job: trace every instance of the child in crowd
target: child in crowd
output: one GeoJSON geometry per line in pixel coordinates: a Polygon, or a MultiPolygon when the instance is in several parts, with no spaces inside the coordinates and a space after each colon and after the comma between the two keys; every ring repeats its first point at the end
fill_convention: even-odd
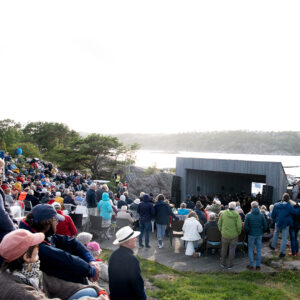
{"type": "Polygon", "coordinates": [[[99,259],[100,253],[101,255],[102,250],[100,247],[99,243],[98,243],[94,241],[89,243],[88,242],[87,247],[88,249],[91,253],[100,266],[100,279],[107,282],[109,281],[108,274],[108,266],[101,260],[103,259],[99,259]]]}

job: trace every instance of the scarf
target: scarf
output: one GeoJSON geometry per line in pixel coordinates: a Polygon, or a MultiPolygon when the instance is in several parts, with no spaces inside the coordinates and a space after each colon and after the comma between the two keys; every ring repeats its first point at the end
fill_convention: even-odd
{"type": "Polygon", "coordinates": [[[15,276],[24,283],[32,286],[38,291],[43,293],[42,288],[41,290],[42,282],[42,273],[40,270],[40,262],[39,260],[36,262],[27,264],[23,264],[23,267],[21,271],[14,271],[13,274],[15,276]]]}

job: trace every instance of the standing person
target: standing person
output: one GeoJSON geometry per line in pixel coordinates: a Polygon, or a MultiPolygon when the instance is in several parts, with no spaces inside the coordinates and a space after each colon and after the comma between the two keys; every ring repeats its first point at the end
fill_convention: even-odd
{"type": "Polygon", "coordinates": [[[223,212],[222,212],[218,222],[218,226],[222,236],[221,262],[221,267],[225,268],[226,264],[226,260],[228,248],[229,248],[229,252],[227,268],[230,269],[233,267],[233,261],[235,253],[236,246],[238,241],[238,237],[241,232],[242,228],[242,224],[241,219],[237,211],[235,210],[236,206],[236,202],[229,202],[229,208],[223,212]]]}
{"type": "Polygon", "coordinates": [[[118,249],[114,251],[110,257],[108,268],[109,279],[110,299],[113,300],[146,300],[146,296],[144,286],[144,282],[141,273],[139,262],[134,255],[133,250],[136,246],[137,236],[139,236],[141,232],[135,231],[128,226],[126,226],[117,231],[116,235],[116,239],[112,244],[121,246],[118,249]]]}
{"type": "Polygon", "coordinates": [[[165,198],[163,194],[159,194],[157,197],[157,200],[154,207],[155,213],[155,219],[157,231],[158,246],[160,249],[163,248],[163,240],[164,238],[167,225],[169,223],[170,217],[171,215],[174,219],[178,219],[173,213],[171,209],[171,208],[167,202],[165,202],[165,198]]]}
{"type": "MultiPolygon", "coordinates": [[[[15,228],[13,223],[13,219],[10,213],[10,209],[6,202],[6,198],[4,193],[1,187],[0,188],[0,237],[0,242],[5,235],[11,231],[13,231],[15,228]]],[[[2,185],[2,176],[5,163],[3,159],[0,159],[0,181],[2,185]]]]}
{"type": "Polygon", "coordinates": [[[264,216],[259,209],[259,205],[257,201],[252,201],[251,206],[252,210],[246,216],[244,227],[245,232],[248,234],[248,247],[249,265],[246,267],[250,270],[254,270],[254,257],[253,259],[254,246],[256,246],[256,270],[260,270],[261,258],[262,234],[268,229],[268,225],[264,216]]]}
{"type": "MultiPolygon", "coordinates": [[[[289,254],[289,255],[294,256],[298,256],[299,254],[298,235],[298,233],[300,229],[300,214],[296,214],[298,215],[293,215],[293,224],[290,228],[289,231],[290,235],[291,247],[291,251],[289,254]]],[[[290,202],[294,207],[295,208],[299,208],[299,202],[296,203],[291,201],[290,202]]]]}
{"type": "MultiPolygon", "coordinates": [[[[113,209],[111,203],[109,196],[109,194],[105,192],[105,193],[102,194],[102,200],[98,203],[97,208],[98,211],[100,211],[100,215],[102,218],[102,227],[105,228],[109,228],[111,224],[111,221],[113,209]]],[[[107,231],[107,235],[109,238],[111,237],[107,231]]]]}
{"type": "Polygon", "coordinates": [[[149,244],[149,239],[151,224],[151,220],[155,213],[155,212],[152,201],[149,195],[148,194],[144,194],[142,202],[139,204],[138,208],[138,212],[140,216],[139,221],[139,226],[140,231],[139,240],[139,247],[142,248],[144,247],[143,242],[143,234],[145,231],[145,247],[148,248],[152,248],[149,244]]]}
{"type": "Polygon", "coordinates": [[[92,183],[90,186],[89,190],[87,192],[86,197],[86,201],[89,215],[97,216],[97,206],[96,195],[96,191],[97,187],[95,183],[92,183]]]}
{"type": "Polygon", "coordinates": [[[285,257],[285,251],[290,227],[293,226],[293,220],[292,215],[296,215],[299,214],[299,208],[294,208],[289,202],[290,198],[288,193],[284,193],[281,202],[275,204],[271,216],[275,223],[275,230],[272,242],[269,247],[273,250],[275,250],[280,231],[282,232],[282,237],[280,249],[280,253],[279,257],[285,257]]]}

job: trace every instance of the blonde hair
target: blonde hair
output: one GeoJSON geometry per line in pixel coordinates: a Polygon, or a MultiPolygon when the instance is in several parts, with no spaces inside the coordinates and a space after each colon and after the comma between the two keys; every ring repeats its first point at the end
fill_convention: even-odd
{"type": "Polygon", "coordinates": [[[192,211],[188,214],[187,218],[195,217],[195,220],[196,218],[199,222],[198,215],[197,216],[196,212],[192,211]]]}

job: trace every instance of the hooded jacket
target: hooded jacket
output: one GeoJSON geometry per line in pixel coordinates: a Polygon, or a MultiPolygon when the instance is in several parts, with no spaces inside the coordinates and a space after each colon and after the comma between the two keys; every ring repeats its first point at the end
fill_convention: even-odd
{"type": "Polygon", "coordinates": [[[163,225],[167,225],[169,222],[169,216],[171,216],[176,219],[178,219],[173,213],[169,204],[163,201],[164,200],[160,200],[158,201],[157,201],[154,207],[155,213],[155,222],[158,224],[163,225]]]}
{"type": "Polygon", "coordinates": [[[140,215],[139,221],[144,223],[151,222],[151,219],[154,217],[155,213],[154,207],[151,199],[149,195],[145,194],[142,201],[139,205],[137,210],[140,215]]]}
{"type": "Polygon", "coordinates": [[[113,211],[112,206],[110,202],[110,199],[108,193],[103,193],[102,195],[102,199],[99,203],[98,202],[97,209],[100,210],[100,216],[105,220],[111,220],[112,213],[113,211]]]}
{"type": "Polygon", "coordinates": [[[251,236],[262,236],[264,231],[266,231],[268,227],[266,220],[264,216],[260,211],[258,207],[254,207],[251,212],[246,215],[245,223],[244,224],[244,228],[246,233],[251,236]]]}
{"type": "Polygon", "coordinates": [[[231,239],[236,237],[241,233],[242,225],[241,219],[239,213],[232,209],[227,209],[222,213],[219,219],[218,224],[219,229],[223,238],[226,238],[231,239]]]}
{"type": "Polygon", "coordinates": [[[282,229],[287,227],[288,226],[293,226],[293,220],[292,215],[296,215],[300,212],[299,208],[294,208],[290,203],[283,201],[279,202],[281,203],[276,203],[273,208],[271,216],[272,218],[275,222],[278,227],[278,228],[282,229]]]}

